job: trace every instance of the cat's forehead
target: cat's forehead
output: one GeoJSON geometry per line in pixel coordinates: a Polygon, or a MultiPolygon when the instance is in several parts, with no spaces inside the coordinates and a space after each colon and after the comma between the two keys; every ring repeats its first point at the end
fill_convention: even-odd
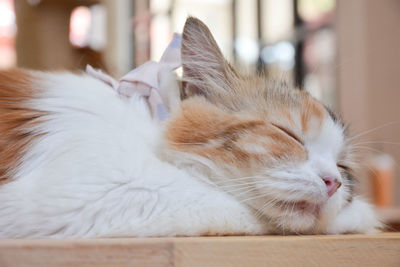
{"type": "Polygon", "coordinates": [[[342,147],[344,136],[344,130],[343,126],[337,119],[330,110],[329,110],[320,102],[314,98],[308,93],[299,89],[289,88],[284,84],[267,89],[264,100],[266,109],[267,119],[271,122],[276,123],[288,128],[293,132],[305,139],[305,142],[312,142],[320,144],[324,144],[322,147],[332,146],[332,150],[336,150],[342,147]]]}
{"type": "Polygon", "coordinates": [[[307,91],[292,87],[287,82],[279,80],[267,80],[261,76],[257,78],[243,78],[239,91],[234,100],[237,101],[245,99],[250,96],[249,101],[244,101],[245,105],[244,108],[253,111],[268,121],[276,122],[280,122],[300,129],[303,134],[314,134],[322,129],[323,121],[331,121],[337,132],[343,132],[343,126],[336,117],[333,112],[328,109],[319,101],[310,95],[307,91]]]}
{"type": "Polygon", "coordinates": [[[330,119],[329,113],[321,103],[312,97],[306,92],[296,89],[278,88],[274,87],[266,90],[263,98],[258,100],[264,104],[259,105],[261,113],[266,116],[267,120],[274,122],[278,122],[297,128],[304,134],[311,133],[321,128],[322,124],[325,119],[330,119]]]}

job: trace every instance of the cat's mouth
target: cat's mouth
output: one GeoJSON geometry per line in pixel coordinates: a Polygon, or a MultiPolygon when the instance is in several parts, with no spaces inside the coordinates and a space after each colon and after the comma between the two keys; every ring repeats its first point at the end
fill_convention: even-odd
{"type": "Polygon", "coordinates": [[[311,213],[317,215],[319,214],[322,205],[320,204],[313,203],[306,201],[302,200],[304,201],[279,201],[275,204],[278,206],[283,210],[289,212],[305,213],[309,214],[311,213]]]}

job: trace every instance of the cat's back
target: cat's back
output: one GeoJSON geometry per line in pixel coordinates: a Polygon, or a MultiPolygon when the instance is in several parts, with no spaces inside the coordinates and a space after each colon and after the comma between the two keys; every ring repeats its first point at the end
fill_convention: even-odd
{"type": "Polygon", "coordinates": [[[101,81],[84,74],[75,74],[66,72],[54,73],[37,72],[18,69],[0,72],[0,179],[4,180],[10,178],[9,170],[19,164],[14,161],[26,161],[28,156],[24,154],[42,149],[37,155],[43,159],[45,154],[55,150],[59,157],[64,152],[68,154],[86,155],[87,164],[97,155],[104,154],[97,149],[106,149],[108,145],[117,149],[126,149],[131,145],[152,144],[157,136],[157,126],[152,120],[145,102],[139,97],[134,96],[129,99],[119,96],[115,90],[101,81]]]}
{"type": "MultiPolygon", "coordinates": [[[[155,159],[153,149],[158,138],[159,126],[152,121],[147,105],[140,97],[133,96],[129,100],[120,96],[108,85],[94,78],[83,74],[34,72],[22,70],[0,71],[0,219],[0,235],[19,230],[23,234],[24,222],[10,224],[8,220],[19,220],[22,216],[40,228],[40,217],[53,216],[57,210],[64,216],[63,221],[72,220],[71,212],[77,209],[81,215],[94,216],[87,204],[99,205],[98,200],[121,193],[118,185],[145,178],[148,174],[144,165],[154,165],[155,159]]],[[[93,213],[99,209],[92,206],[93,213]]],[[[55,221],[54,231],[59,227],[55,221]]]]}

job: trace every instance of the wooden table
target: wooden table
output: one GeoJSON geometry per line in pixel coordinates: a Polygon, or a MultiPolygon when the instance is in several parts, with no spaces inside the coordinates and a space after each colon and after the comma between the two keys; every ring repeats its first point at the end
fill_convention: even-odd
{"type": "Polygon", "coordinates": [[[213,237],[161,238],[88,239],[68,240],[0,240],[0,267],[13,266],[141,266],[209,266],[319,266],[400,266],[400,233],[385,233],[376,235],[307,236],[213,237]]]}

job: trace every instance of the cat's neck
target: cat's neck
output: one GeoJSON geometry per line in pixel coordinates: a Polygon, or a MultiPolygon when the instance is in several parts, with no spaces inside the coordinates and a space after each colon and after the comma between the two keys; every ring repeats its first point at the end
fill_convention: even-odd
{"type": "Polygon", "coordinates": [[[187,173],[188,177],[198,180],[210,185],[215,186],[221,183],[229,183],[230,178],[237,178],[245,175],[240,171],[233,167],[231,168],[226,168],[222,169],[221,167],[210,160],[199,156],[174,150],[167,142],[164,138],[157,147],[156,156],[161,160],[168,163],[181,170],[187,173]]]}

